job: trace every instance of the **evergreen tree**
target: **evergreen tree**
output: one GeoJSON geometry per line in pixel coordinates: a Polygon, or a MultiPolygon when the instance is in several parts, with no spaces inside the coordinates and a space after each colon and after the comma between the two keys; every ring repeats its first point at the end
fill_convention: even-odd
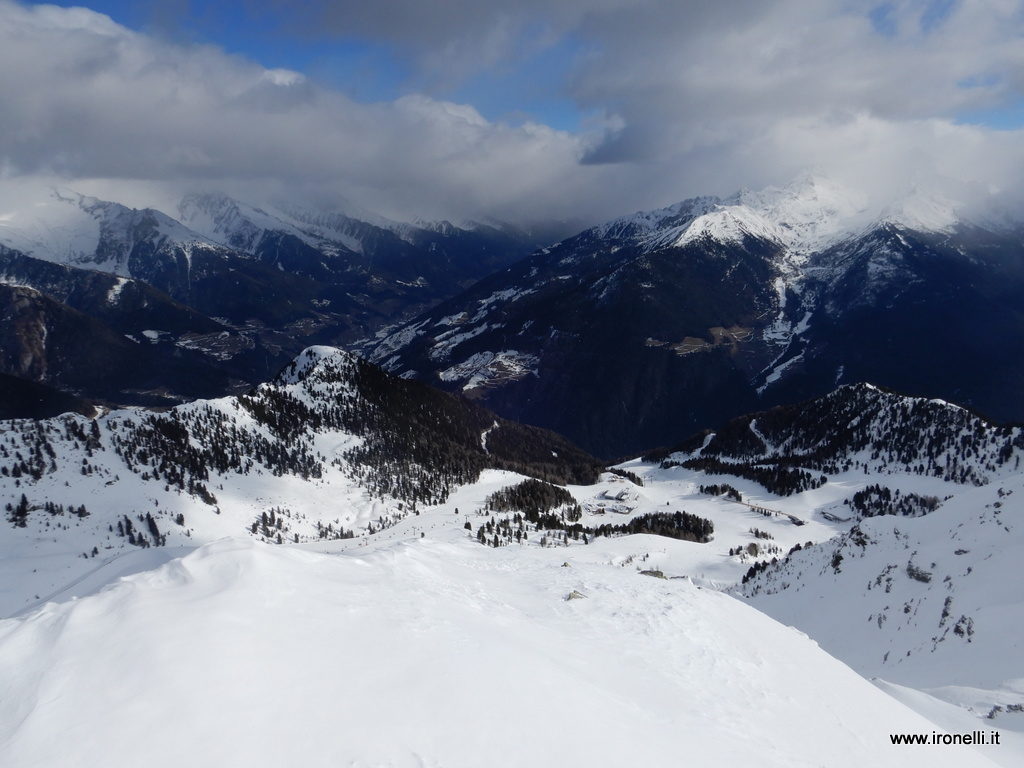
{"type": "Polygon", "coordinates": [[[27,526],[27,522],[29,510],[29,503],[25,494],[23,493],[18,503],[12,512],[9,520],[14,526],[23,528],[27,526]]]}

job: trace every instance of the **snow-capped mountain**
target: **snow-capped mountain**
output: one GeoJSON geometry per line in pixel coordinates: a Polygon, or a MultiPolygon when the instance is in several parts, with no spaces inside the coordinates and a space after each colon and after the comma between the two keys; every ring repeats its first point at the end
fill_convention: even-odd
{"type": "Polygon", "coordinates": [[[673,440],[676,436],[762,406],[817,396],[844,382],[868,380],[902,390],[962,402],[1000,419],[1024,419],[1024,362],[1005,351],[1024,345],[1024,261],[1024,229],[998,216],[976,217],[944,195],[917,190],[881,208],[821,177],[804,176],[788,187],[740,193],[728,199],[698,198],[655,211],[634,214],[585,231],[533,256],[367,344],[370,356],[398,374],[417,377],[477,397],[507,416],[554,428],[602,455],[617,455],[673,440]]]}
{"type": "Polygon", "coordinates": [[[19,206],[0,215],[0,245],[36,258],[65,265],[88,268],[127,278],[145,276],[136,260],[138,251],[146,251],[150,256],[172,249],[180,249],[187,255],[194,248],[211,248],[217,245],[171,217],[151,208],[135,209],[114,202],[101,200],[66,189],[51,188],[44,190],[26,190],[28,197],[19,201],[19,206]]]}
{"type": "MultiPolygon", "coordinates": [[[[193,194],[180,201],[175,219],[151,208],[136,209],[63,190],[5,189],[6,203],[0,207],[0,284],[33,290],[102,326],[103,332],[79,340],[98,359],[131,357],[127,345],[154,346],[145,353],[154,363],[115,365],[100,381],[57,350],[46,348],[48,331],[15,339],[0,354],[7,362],[1,372],[115,404],[154,404],[234,392],[264,380],[310,343],[345,343],[452,294],[476,279],[525,254],[533,245],[523,233],[486,227],[462,230],[445,223],[434,227],[402,225],[365,214],[375,224],[336,212],[305,210],[296,205],[259,207],[219,194],[193,194]],[[45,377],[35,362],[47,360],[45,377]],[[140,369],[155,374],[140,378],[140,369]]],[[[46,328],[45,317],[36,313],[33,327],[46,328]]]]}
{"type": "Polygon", "coordinates": [[[180,220],[214,240],[228,246],[254,255],[259,253],[263,239],[274,234],[297,238],[307,245],[331,253],[354,255],[363,252],[363,243],[352,233],[358,225],[372,226],[338,213],[317,215],[297,207],[291,209],[291,213],[268,206],[256,207],[221,193],[187,194],[179,203],[177,208],[180,220]]]}
{"type": "MultiPolygon", "coordinates": [[[[872,222],[872,214],[866,197],[822,176],[806,172],[786,187],[770,187],[758,191],[742,190],[727,198],[703,197],[687,200],[660,210],[636,213],[596,227],[593,231],[599,237],[619,239],[626,237],[638,238],[650,249],[683,245],[706,238],[724,242],[741,242],[747,237],[772,241],[785,248],[789,256],[797,256],[820,250],[867,227],[872,222]]],[[[886,213],[896,224],[903,221],[895,209],[886,213]]]]}
{"type": "Polygon", "coordinates": [[[468,223],[459,227],[448,222],[398,223],[362,210],[357,215],[340,211],[305,207],[287,201],[257,207],[220,194],[193,194],[183,198],[177,206],[180,220],[212,240],[282,266],[288,271],[318,275],[323,269],[371,275],[400,285],[415,286],[429,298],[451,295],[456,290],[507,265],[515,257],[523,254],[528,237],[507,227],[468,223]]]}
{"type": "MultiPolygon", "coordinates": [[[[973,222],[980,217],[942,191],[931,191],[916,185],[886,204],[880,204],[865,194],[820,174],[805,172],[785,186],[772,186],[757,190],[743,189],[726,198],[712,196],[692,198],[662,209],[637,212],[595,227],[592,231],[599,238],[634,239],[651,249],[685,244],[707,238],[723,242],[741,242],[748,237],[775,242],[785,249],[785,256],[792,260],[818,252],[884,224],[922,232],[949,233],[959,225],[973,222]]],[[[1006,227],[1011,220],[995,215],[982,218],[987,226],[1006,227]]]]}
{"type": "MultiPolygon", "coordinates": [[[[480,277],[504,264],[504,254],[488,252],[513,245],[518,235],[510,229],[469,223],[461,227],[446,221],[411,224],[391,221],[362,210],[359,217],[334,210],[308,208],[292,203],[255,205],[220,193],[191,193],[179,200],[173,217],[152,208],[137,209],[115,202],[97,199],[66,188],[28,189],[0,214],[0,245],[39,259],[111,273],[119,276],[146,279],[154,265],[139,262],[134,252],[145,249],[150,257],[168,249],[221,248],[266,260],[270,240],[278,251],[290,237],[326,256],[346,258],[343,270],[360,266],[352,259],[360,254],[396,264],[402,258],[386,252],[390,249],[412,251],[425,239],[450,249],[462,244],[460,239],[482,245],[475,261],[464,264],[470,273],[445,276],[456,283],[480,277]]],[[[438,262],[445,254],[435,253],[432,258],[421,258],[424,274],[439,275],[438,262]]]]}

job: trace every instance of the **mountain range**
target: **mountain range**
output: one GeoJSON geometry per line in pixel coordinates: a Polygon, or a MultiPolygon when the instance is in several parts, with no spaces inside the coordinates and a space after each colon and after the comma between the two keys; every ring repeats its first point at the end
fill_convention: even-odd
{"type": "Polygon", "coordinates": [[[139,209],[62,189],[28,190],[0,218],[0,289],[6,326],[19,329],[0,346],[4,373],[106,403],[161,405],[244,390],[267,378],[310,343],[345,343],[432,304],[527,253],[534,244],[528,235],[513,228],[472,224],[459,227],[446,223],[400,224],[364,214],[372,223],[336,212],[290,208],[288,212],[249,205],[220,194],[190,194],[179,201],[174,217],[152,208],[139,209]]]}
{"type": "Polygon", "coordinates": [[[585,231],[528,257],[367,345],[366,354],[389,370],[476,398],[506,416],[557,430],[598,455],[617,456],[671,443],[679,436],[754,409],[818,396],[845,382],[865,381],[968,405],[998,420],[1024,419],[1024,358],[1012,352],[1024,347],[1024,229],[1002,216],[966,218],[952,202],[918,192],[877,212],[829,180],[807,175],[788,186],[726,198],[696,198],[659,210],[631,215],[585,231]]]}
{"type": "MultiPolygon", "coordinates": [[[[310,343],[347,346],[392,371],[475,399],[506,417],[558,431],[599,456],[634,454],[755,409],[819,396],[845,382],[868,381],[909,393],[956,401],[1003,422],[1024,419],[1024,361],[1011,351],[1024,345],[1024,228],[994,207],[969,207],[939,193],[913,190],[881,208],[827,178],[807,173],[785,187],[698,198],[613,220],[531,253],[531,234],[500,225],[394,222],[361,210],[350,214],[286,204],[254,206],[215,192],[185,195],[172,216],[53,189],[31,195],[0,218],[0,302],[7,332],[0,344],[1,373],[54,389],[67,397],[108,404],[170,405],[193,398],[239,393],[268,378],[310,343]]],[[[10,415],[54,415],[42,406],[10,415]]]]}

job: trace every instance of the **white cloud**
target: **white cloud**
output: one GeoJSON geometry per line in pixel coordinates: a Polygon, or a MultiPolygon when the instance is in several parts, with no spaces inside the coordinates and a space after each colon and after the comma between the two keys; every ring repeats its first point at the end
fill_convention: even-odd
{"type": "Polygon", "coordinates": [[[106,17],[83,9],[31,8],[0,1],[0,156],[6,176],[43,175],[74,179],[158,180],[174,185],[250,185],[327,198],[344,195],[389,215],[464,216],[493,214],[513,219],[572,213],[576,205],[554,206],[534,193],[540,188],[567,200],[578,199],[586,179],[607,176],[606,170],[577,169],[588,139],[534,124],[514,126],[486,121],[474,108],[414,94],[389,103],[360,104],[287,70],[269,70],[211,47],[173,45],[121,28],[106,17]]]}
{"type": "Polygon", "coordinates": [[[575,135],[535,123],[517,125],[488,121],[473,108],[418,93],[385,103],[361,104],[289,70],[268,69],[210,46],[176,45],[133,32],[92,11],[0,2],[0,172],[4,176],[48,175],[144,189],[212,186],[314,196],[326,203],[341,196],[395,217],[601,218],[689,196],[782,182],[809,165],[861,186],[885,191],[944,177],[1004,188],[1018,187],[1024,164],[1024,133],[955,124],[955,115],[1020,98],[1024,77],[1024,14],[1020,0],[961,0],[952,4],[907,0],[890,3],[883,30],[869,18],[875,4],[848,0],[741,0],[731,3],[642,0],[569,0],[559,3],[462,2],[429,6],[404,0],[386,4],[329,3],[305,21],[387,41],[419,61],[428,79],[456,80],[474,66],[487,67],[572,34],[585,51],[567,88],[580,107],[597,113],[592,130],[575,135]]]}
{"type": "Polygon", "coordinates": [[[276,86],[291,86],[300,85],[305,82],[306,78],[303,74],[295,71],[281,68],[265,70],[262,78],[276,86]]]}

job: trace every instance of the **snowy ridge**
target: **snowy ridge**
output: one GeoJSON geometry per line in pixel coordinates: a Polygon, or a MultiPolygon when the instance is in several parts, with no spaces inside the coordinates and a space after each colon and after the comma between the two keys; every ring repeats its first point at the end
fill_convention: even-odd
{"type": "Polygon", "coordinates": [[[236,201],[224,195],[214,194],[191,194],[183,198],[178,205],[179,218],[193,229],[203,232],[206,236],[224,245],[252,255],[267,230],[282,229],[292,234],[300,234],[285,222],[262,210],[236,201]]]}
{"type": "Polygon", "coordinates": [[[342,214],[311,212],[292,206],[281,209],[266,205],[258,207],[217,193],[190,194],[180,201],[178,208],[182,221],[224,245],[254,254],[264,238],[271,233],[283,233],[297,238],[309,246],[331,252],[340,249],[361,254],[364,246],[358,235],[360,226],[367,226],[342,214]]]}
{"type": "Polygon", "coordinates": [[[296,207],[286,207],[281,210],[282,215],[286,218],[309,239],[315,244],[322,246],[329,243],[340,243],[354,253],[363,254],[367,249],[364,240],[368,235],[367,230],[376,228],[393,231],[400,229],[399,225],[390,223],[378,217],[367,215],[367,219],[372,219],[373,223],[341,213],[303,210],[296,207]]]}
{"type": "Polygon", "coordinates": [[[826,655],[804,636],[723,595],[680,581],[664,580],[546,550],[492,551],[463,540],[414,542],[364,552],[345,546],[329,555],[226,539],[153,571],[129,577],[98,595],[44,608],[21,620],[0,622],[0,675],[10,691],[0,704],[0,759],[11,768],[62,763],[70,751],[80,766],[281,765],[477,766],[483,755],[491,767],[564,764],[594,766],[671,765],[684,753],[696,764],[875,766],[983,766],[984,751],[892,748],[884,736],[889,731],[930,732],[935,726],[826,655]],[[151,734],[173,721],[176,736],[154,751],[151,734]],[[629,738],[566,738],[566,733],[629,733],[629,738]],[[586,599],[565,600],[574,589],[586,599]]]}
{"type": "Polygon", "coordinates": [[[40,259],[101,270],[129,278],[128,256],[138,243],[148,243],[154,250],[176,246],[187,252],[196,247],[228,248],[240,254],[255,255],[264,239],[272,235],[288,235],[331,256],[342,253],[363,254],[384,233],[413,244],[421,233],[430,232],[450,235],[475,229],[477,225],[461,228],[448,222],[425,222],[417,225],[395,222],[345,203],[346,212],[305,208],[292,204],[252,204],[218,192],[188,193],[178,203],[174,218],[152,208],[134,209],[116,202],[100,200],[64,188],[28,189],[15,185],[0,190],[0,244],[40,259]]]}
{"type": "Polygon", "coordinates": [[[196,247],[215,247],[216,243],[160,212],[152,209],[133,209],[68,190],[51,188],[37,193],[37,199],[20,199],[17,209],[0,213],[0,244],[43,260],[100,270],[124,277],[130,277],[129,256],[139,243],[149,243],[155,250],[167,246],[178,246],[187,250],[196,247]]]}
{"type": "Polygon", "coordinates": [[[712,196],[704,196],[685,200],[664,208],[647,211],[642,211],[618,218],[588,230],[587,234],[597,239],[608,239],[612,240],[645,238],[665,230],[675,231],[688,226],[696,217],[715,209],[722,200],[712,196]]]}
{"type": "Polygon", "coordinates": [[[681,449],[664,455],[667,460],[681,462],[698,456],[738,463],[768,463],[781,461],[830,473],[850,470],[852,466],[873,473],[907,472],[938,477],[960,484],[981,485],[1019,473],[1024,452],[1024,428],[995,425],[969,411],[940,400],[911,397],[888,392],[867,384],[843,385],[819,399],[793,406],[785,406],[736,419],[709,435],[694,436],[681,449]]]}
{"type": "Polygon", "coordinates": [[[879,210],[872,210],[865,196],[821,175],[806,172],[787,185],[754,191],[742,190],[727,198],[707,197],[693,198],[662,209],[640,212],[608,222],[589,231],[593,237],[613,240],[627,238],[642,241],[647,248],[680,247],[708,238],[727,243],[741,242],[746,236],[773,242],[787,250],[791,258],[801,258],[883,223],[890,223],[923,231],[945,231],[960,220],[955,205],[946,198],[915,189],[906,197],[879,210]]]}
{"type": "Polygon", "coordinates": [[[409,244],[415,244],[424,233],[435,233],[448,236],[476,230],[483,225],[473,222],[454,224],[448,221],[417,221],[409,223],[392,220],[342,201],[342,210],[304,207],[291,202],[252,204],[218,193],[189,194],[179,202],[178,211],[182,221],[211,239],[230,247],[253,253],[263,238],[272,233],[284,233],[295,237],[310,246],[328,253],[346,251],[357,254],[371,254],[382,235],[390,234],[409,244]]]}
{"type": "Polygon", "coordinates": [[[305,349],[275,380],[245,395],[193,402],[159,413],[134,409],[110,410],[93,420],[74,414],[39,421],[23,420],[0,422],[0,502],[14,534],[2,550],[17,571],[17,557],[52,555],[62,575],[42,574],[38,586],[27,576],[8,599],[23,602],[25,583],[34,584],[36,597],[103,561],[135,548],[177,546],[243,534],[278,543],[338,538],[385,527],[410,514],[418,504],[442,503],[455,488],[474,482],[487,467],[532,471],[539,458],[545,474],[558,469],[551,452],[562,455],[570,477],[592,475],[594,460],[559,437],[500,421],[496,428],[494,414],[441,393],[394,379],[345,351],[327,347],[305,349]],[[479,434],[489,427],[493,435],[484,447],[479,434]]]}
{"type": "MultiPolygon", "coordinates": [[[[782,243],[782,231],[780,227],[757,212],[743,205],[724,205],[716,210],[700,216],[690,223],[679,237],[670,243],[674,246],[682,247],[705,238],[709,238],[724,243],[741,243],[746,236],[782,243]]],[[[656,244],[660,245],[665,242],[659,239],[656,244]]]]}

